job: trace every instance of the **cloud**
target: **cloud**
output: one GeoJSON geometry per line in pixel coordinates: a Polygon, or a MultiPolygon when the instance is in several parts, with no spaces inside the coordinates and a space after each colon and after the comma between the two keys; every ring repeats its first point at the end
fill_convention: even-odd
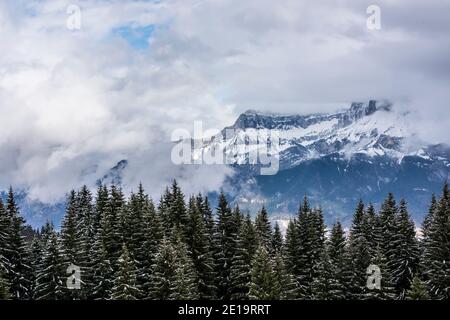
{"type": "Polygon", "coordinates": [[[0,143],[0,186],[14,185],[28,189],[31,197],[55,202],[69,189],[86,183],[91,185],[122,158],[130,160],[125,179],[129,188],[142,180],[150,191],[158,189],[177,176],[189,190],[205,191],[219,188],[224,178],[231,173],[227,168],[175,167],[170,163],[170,133],[177,128],[192,128],[194,120],[203,120],[206,128],[221,128],[231,124],[239,113],[247,109],[302,113],[329,111],[344,107],[351,101],[384,98],[394,101],[399,111],[412,111],[409,116],[422,125],[416,129],[420,136],[431,142],[448,141],[450,86],[449,22],[445,13],[450,9],[447,1],[392,1],[388,0],[376,1],[381,9],[381,30],[368,30],[366,9],[372,1],[320,1],[218,0],[116,1],[97,0],[87,1],[3,1],[0,6],[0,143]],[[67,9],[73,3],[81,8],[81,30],[67,30],[67,9]]]}

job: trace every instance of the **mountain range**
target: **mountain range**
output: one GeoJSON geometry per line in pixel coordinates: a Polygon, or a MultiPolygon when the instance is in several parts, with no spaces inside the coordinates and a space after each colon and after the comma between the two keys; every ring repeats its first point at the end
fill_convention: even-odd
{"type": "MultiPolygon", "coordinates": [[[[203,144],[196,152],[208,152],[213,149],[223,151],[233,161],[230,165],[236,173],[226,180],[223,189],[234,203],[239,205],[242,210],[254,213],[265,204],[274,219],[284,223],[296,212],[303,197],[307,195],[313,205],[321,205],[327,224],[339,219],[348,226],[357,202],[360,198],[379,207],[388,192],[393,192],[396,196],[407,200],[411,214],[418,223],[426,213],[432,193],[439,193],[443,183],[450,178],[450,149],[447,145],[424,143],[414,133],[414,123],[410,123],[408,114],[393,111],[393,106],[390,102],[373,100],[362,103],[352,103],[350,107],[341,111],[327,114],[298,115],[267,113],[250,110],[241,114],[232,126],[226,128],[219,134],[203,144]],[[261,164],[253,163],[248,153],[248,145],[264,136],[268,146],[272,146],[270,156],[279,156],[279,171],[272,175],[261,175],[261,164]],[[270,134],[279,137],[279,143],[270,142],[270,134]]],[[[27,200],[26,192],[19,192],[20,205],[26,218],[32,225],[42,223],[43,218],[54,220],[57,226],[65,204],[46,205],[40,202],[27,200]]],[[[123,159],[96,182],[120,184],[129,164],[127,159],[123,159]]],[[[210,193],[213,203],[218,193],[210,193]]]]}

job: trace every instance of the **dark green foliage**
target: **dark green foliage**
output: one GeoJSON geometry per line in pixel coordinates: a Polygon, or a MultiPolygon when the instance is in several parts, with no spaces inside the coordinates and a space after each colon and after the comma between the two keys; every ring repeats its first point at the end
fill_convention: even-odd
{"type": "Polygon", "coordinates": [[[115,275],[114,285],[112,289],[112,299],[117,300],[136,300],[140,296],[140,292],[137,286],[135,262],[133,260],[125,244],[122,248],[122,253],[119,258],[118,263],[118,268],[116,276],[115,275]]]}
{"type": "Polygon", "coordinates": [[[187,205],[179,185],[175,182],[164,194],[157,211],[142,185],[126,199],[118,187],[99,186],[95,200],[87,187],[70,193],[60,235],[49,222],[37,233],[25,226],[15,202],[14,193],[10,190],[6,205],[0,199],[0,299],[177,299],[181,300],[202,299],[378,299],[448,299],[450,290],[450,203],[448,185],[444,186],[441,197],[432,199],[429,212],[424,221],[420,245],[404,200],[397,204],[392,194],[388,195],[378,214],[372,204],[365,209],[362,201],[357,205],[348,238],[339,222],[335,223],[326,238],[322,210],[312,208],[305,196],[296,219],[290,221],[284,238],[278,224],[272,230],[267,210],[263,207],[252,222],[250,215],[243,216],[238,206],[232,210],[223,192],[219,197],[216,220],[206,198],[201,195],[191,196],[187,205]],[[67,268],[71,263],[81,267],[81,290],[69,290],[67,268]],[[380,270],[380,289],[368,286],[369,270],[380,270]]]}

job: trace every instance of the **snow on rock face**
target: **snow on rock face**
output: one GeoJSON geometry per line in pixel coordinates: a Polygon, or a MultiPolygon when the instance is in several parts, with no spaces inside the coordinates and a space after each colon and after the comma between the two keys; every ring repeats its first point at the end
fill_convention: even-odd
{"type": "Polygon", "coordinates": [[[204,145],[207,149],[211,148],[226,149],[226,153],[231,154],[238,164],[246,163],[249,141],[256,141],[262,137],[268,137],[270,145],[270,133],[280,137],[280,144],[268,151],[272,153],[278,153],[280,157],[280,168],[285,169],[293,167],[304,161],[321,157],[336,153],[347,157],[351,157],[356,154],[364,154],[370,156],[388,156],[401,160],[404,156],[413,154],[425,157],[429,156],[426,151],[418,152],[426,146],[405,147],[405,143],[411,134],[405,117],[391,110],[392,105],[388,102],[371,101],[364,103],[352,103],[349,109],[332,114],[292,115],[266,114],[251,110],[241,114],[233,126],[224,129],[220,137],[215,137],[210,144],[204,145]],[[225,130],[234,130],[233,136],[225,138],[225,130]]]}

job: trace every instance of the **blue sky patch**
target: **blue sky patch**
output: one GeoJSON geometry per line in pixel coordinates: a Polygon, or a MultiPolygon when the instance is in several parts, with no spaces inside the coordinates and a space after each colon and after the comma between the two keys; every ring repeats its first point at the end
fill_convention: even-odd
{"type": "Polygon", "coordinates": [[[136,49],[144,49],[148,48],[149,44],[149,39],[152,35],[155,29],[155,25],[139,26],[134,26],[128,25],[117,28],[113,30],[113,34],[118,35],[127,41],[129,45],[136,49]]]}

